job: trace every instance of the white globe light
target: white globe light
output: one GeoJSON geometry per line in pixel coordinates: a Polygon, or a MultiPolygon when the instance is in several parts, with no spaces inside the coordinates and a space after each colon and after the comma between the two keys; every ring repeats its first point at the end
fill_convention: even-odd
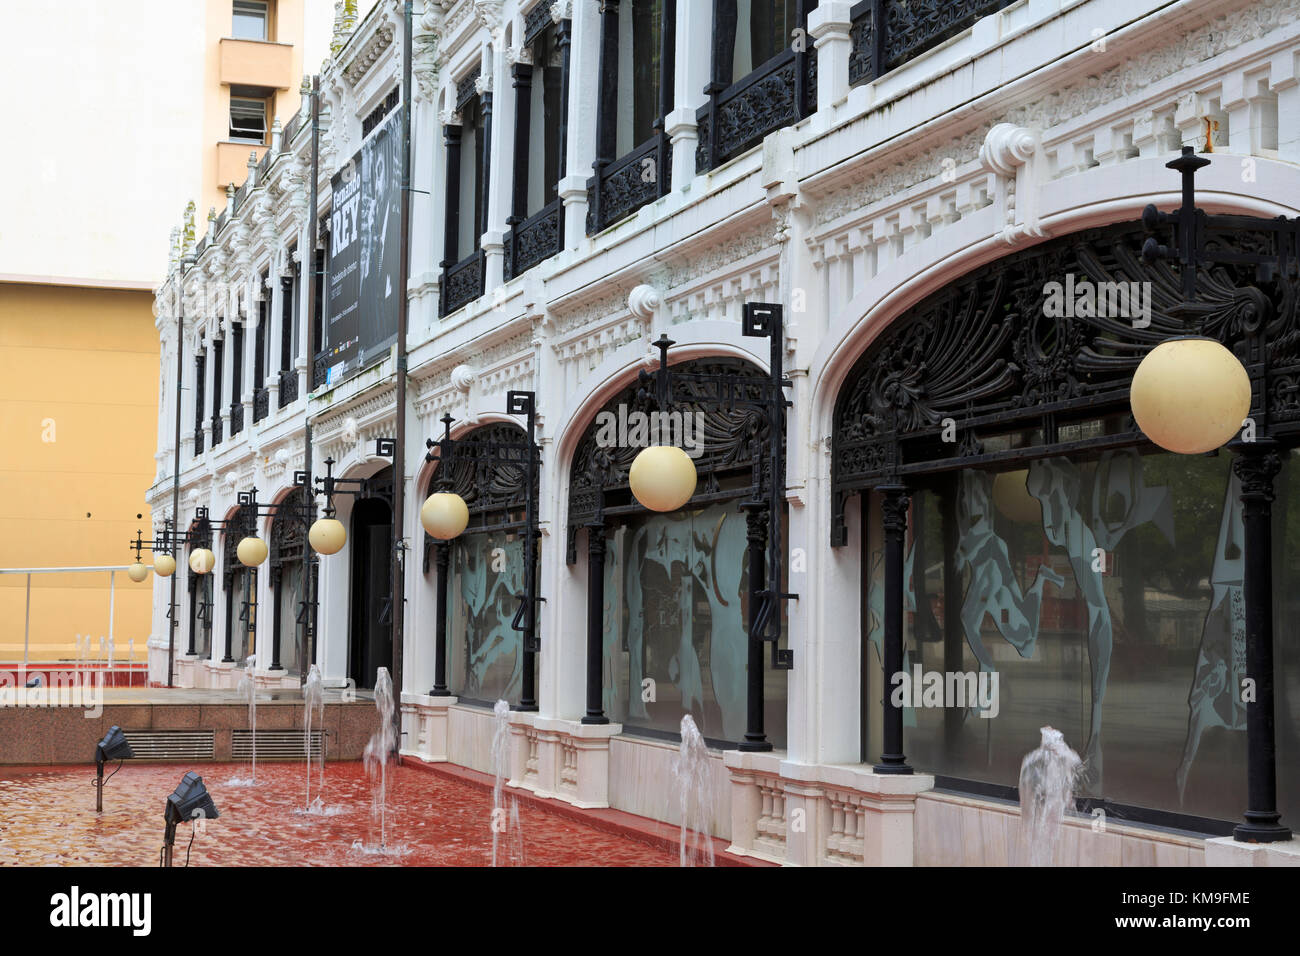
{"type": "Polygon", "coordinates": [[[629,484],[634,497],[646,508],[659,512],[673,512],[684,506],[694,493],[697,481],[697,473],[693,462],[684,450],[675,446],[658,445],[645,448],[635,457],[629,473],[629,484]]]}
{"type": "Polygon", "coordinates": [[[134,582],[139,583],[144,581],[148,576],[149,569],[143,563],[137,562],[129,566],[127,572],[130,579],[134,582]]]}
{"type": "Polygon", "coordinates": [[[161,577],[168,577],[172,575],[176,568],[176,560],[169,554],[157,554],[154,558],[153,568],[156,574],[161,577]]]}
{"type": "Polygon", "coordinates": [[[265,541],[255,536],[250,536],[242,539],[237,546],[237,556],[241,564],[247,567],[255,567],[264,562],[268,554],[268,547],[265,541]]]}
{"type": "Polygon", "coordinates": [[[1237,358],[1217,340],[1200,337],[1179,337],[1162,342],[1145,356],[1134,375],[1130,391],[1131,407],[1137,424],[1148,438],[1163,449],[1181,454],[1202,454],[1218,448],[1228,441],[1241,429],[1250,409],[1251,385],[1248,373],[1237,358]]]}
{"type": "Polygon", "coordinates": [[[347,539],[346,530],[341,521],[334,518],[321,518],[314,522],[309,531],[309,542],[314,551],[324,555],[332,555],[341,550],[347,539]]]}
{"type": "Polygon", "coordinates": [[[203,575],[211,572],[215,566],[216,560],[214,553],[210,549],[204,548],[200,548],[193,551],[190,556],[189,563],[192,571],[197,574],[203,575]]]}
{"type": "Polygon", "coordinates": [[[433,537],[440,540],[449,540],[456,537],[464,531],[469,521],[468,507],[463,499],[455,493],[439,492],[429,496],[421,508],[421,522],[425,530],[433,537]]]}

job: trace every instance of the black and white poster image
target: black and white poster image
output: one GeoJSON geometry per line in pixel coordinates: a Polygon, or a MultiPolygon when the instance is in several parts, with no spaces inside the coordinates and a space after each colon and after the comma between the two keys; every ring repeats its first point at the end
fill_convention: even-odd
{"type": "Polygon", "coordinates": [[[401,175],[402,113],[395,111],[363,144],[361,152],[360,283],[361,306],[360,310],[358,364],[363,365],[378,353],[387,350],[396,339],[401,280],[399,275],[401,175]]]}

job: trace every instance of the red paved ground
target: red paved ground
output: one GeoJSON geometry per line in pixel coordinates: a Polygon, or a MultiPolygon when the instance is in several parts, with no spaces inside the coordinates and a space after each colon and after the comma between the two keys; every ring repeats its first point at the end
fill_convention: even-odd
{"type": "MultiPolygon", "coordinates": [[[[387,852],[378,852],[380,824],[372,812],[369,780],[361,763],[328,763],[323,797],[330,815],[304,815],[305,777],[303,764],[259,764],[256,785],[234,785],[231,780],[248,776],[248,765],[204,764],[196,765],[221,815],[196,834],[190,855],[191,866],[304,865],[415,865],[490,866],[492,794],[477,781],[469,782],[407,766],[388,768],[387,852]]],[[[166,798],[189,768],[176,765],[148,765],[127,761],[105,787],[103,815],[94,813],[93,766],[67,769],[0,767],[0,864],[36,865],[157,866],[164,828],[163,809],[166,798]]],[[[522,838],[503,835],[498,858],[503,865],[523,865],[672,866],[679,862],[676,846],[655,845],[546,809],[533,798],[517,802],[522,838]]],[[[192,828],[185,824],[177,833],[175,865],[184,865],[192,828]]]]}

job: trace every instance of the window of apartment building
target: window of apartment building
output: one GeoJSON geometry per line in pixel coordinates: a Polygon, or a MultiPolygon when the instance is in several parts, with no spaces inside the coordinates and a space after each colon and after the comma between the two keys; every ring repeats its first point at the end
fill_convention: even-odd
{"type": "Polygon", "coordinates": [[[601,7],[601,40],[595,176],[588,186],[590,191],[588,233],[594,233],[632,213],[643,204],[666,194],[670,187],[670,148],[663,127],[663,117],[672,107],[676,0],[610,0],[601,7]]]}
{"type": "Polygon", "coordinates": [[[558,180],[565,175],[565,148],[568,89],[569,31],[570,21],[564,18],[557,23],[552,20],[544,0],[526,16],[524,44],[532,63],[522,60],[511,67],[515,100],[515,144],[513,193],[505,266],[506,281],[559,251],[563,246],[563,207],[558,195],[558,180]]]}
{"type": "Polygon", "coordinates": [[[270,40],[270,15],[269,4],[263,0],[234,0],[233,7],[232,38],[258,40],[270,40]]]}
{"type": "Polygon", "coordinates": [[[263,291],[257,304],[258,312],[258,322],[255,335],[253,416],[255,423],[265,417],[269,411],[269,393],[266,387],[266,378],[270,367],[269,354],[271,339],[270,331],[268,327],[271,313],[267,283],[270,271],[261,273],[259,280],[259,289],[263,291]]]}
{"type": "Polygon", "coordinates": [[[808,13],[817,7],[817,0],[714,0],[714,43],[710,81],[704,90],[710,100],[697,114],[701,135],[697,156],[697,171],[709,170],[758,144],[769,132],[798,121],[816,109],[816,53],[806,31],[808,13]]]}
{"type": "Polygon", "coordinates": [[[211,404],[212,410],[211,423],[212,441],[213,447],[222,441],[222,431],[221,408],[223,376],[224,341],[219,339],[213,342],[213,360],[212,399],[211,404]]]}
{"type": "Polygon", "coordinates": [[[266,99],[236,96],[232,92],[230,110],[229,141],[234,142],[264,145],[267,123],[267,103],[266,99]]]}
{"type": "Polygon", "coordinates": [[[232,402],[230,408],[231,427],[230,431],[231,437],[243,430],[242,386],[243,382],[244,328],[243,323],[233,323],[232,328],[231,370],[232,374],[232,402]]]}
{"type": "Polygon", "coordinates": [[[490,90],[477,91],[477,83],[480,73],[476,70],[456,84],[456,110],[460,122],[444,126],[447,164],[443,271],[440,312],[444,315],[456,310],[483,293],[484,270],[481,237],[486,230],[486,199],[491,151],[490,137],[492,94],[490,90]]]}
{"type": "Polygon", "coordinates": [[[206,357],[203,351],[199,350],[195,356],[194,412],[195,413],[193,451],[196,456],[203,452],[203,432],[205,385],[206,357]]]}

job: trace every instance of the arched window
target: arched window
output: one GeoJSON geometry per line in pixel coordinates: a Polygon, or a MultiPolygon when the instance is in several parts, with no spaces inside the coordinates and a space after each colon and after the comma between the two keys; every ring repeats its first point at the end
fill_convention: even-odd
{"type": "Polygon", "coordinates": [[[1106,227],[1056,239],[978,268],[896,318],[859,358],[837,398],[832,439],[832,545],[847,544],[851,517],[861,546],[863,760],[889,762],[888,720],[880,704],[899,692],[908,763],[962,789],[1013,797],[1024,755],[1038,746],[1043,725],[1057,728],[1086,761],[1076,794],[1106,804],[1108,814],[1224,834],[1246,800],[1245,614],[1241,464],[1250,460],[1249,444],[1194,457],[1165,453],[1145,439],[1129,409],[1129,382],[1146,351],[1171,336],[1200,332],[1234,348],[1257,384],[1251,417],[1286,462],[1272,488],[1279,773],[1283,816],[1300,814],[1300,782],[1291,771],[1300,755],[1300,687],[1282,663],[1300,659],[1300,525],[1300,463],[1295,460],[1300,428],[1294,383],[1300,370],[1300,332],[1294,280],[1257,270],[1242,253],[1268,247],[1233,216],[1236,225],[1215,230],[1215,266],[1200,273],[1198,311],[1182,313],[1179,275],[1163,263],[1148,267],[1139,256],[1146,234],[1139,224],[1106,227]],[[885,583],[891,537],[900,543],[903,660],[891,675],[881,665],[890,644],[885,583]]]}
{"type": "MultiPolygon", "coordinates": [[[[602,711],[630,732],[675,738],[684,715],[690,713],[703,734],[716,743],[736,744],[746,732],[749,599],[747,549],[750,518],[741,505],[758,494],[768,434],[755,411],[680,400],[673,410],[677,418],[657,419],[648,398],[634,385],[610,401],[593,419],[576,450],[571,470],[567,540],[567,562],[577,561],[579,531],[587,537],[588,561],[603,561],[603,588],[589,590],[590,619],[602,619],[602,711]],[[696,493],[683,509],[670,515],[647,511],[631,496],[627,474],[636,455],[647,444],[678,444],[694,457],[698,478],[696,493]]],[[[786,671],[764,669],[764,723],[774,747],[784,747],[786,722],[786,671]]],[[[755,380],[765,373],[739,359],[715,358],[682,363],[680,370],[755,380]]]]}
{"type": "MultiPolygon", "coordinates": [[[[438,542],[426,534],[424,570],[437,563],[437,573],[446,575],[447,613],[447,674],[450,691],[466,700],[489,704],[501,699],[518,703],[523,687],[524,652],[522,631],[514,630],[513,622],[525,590],[524,534],[526,498],[525,473],[521,458],[519,464],[474,459],[473,446],[486,443],[521,445],[527,440],[524,430],[510,423],[484,425],[457,439],[453,453],[451,490],[461,496],[468,505],[471,520],[465,532],[451,542],[438,542]]],[[[440,490],[442,477],[435,470],[427,493],[440,490]]]]}

